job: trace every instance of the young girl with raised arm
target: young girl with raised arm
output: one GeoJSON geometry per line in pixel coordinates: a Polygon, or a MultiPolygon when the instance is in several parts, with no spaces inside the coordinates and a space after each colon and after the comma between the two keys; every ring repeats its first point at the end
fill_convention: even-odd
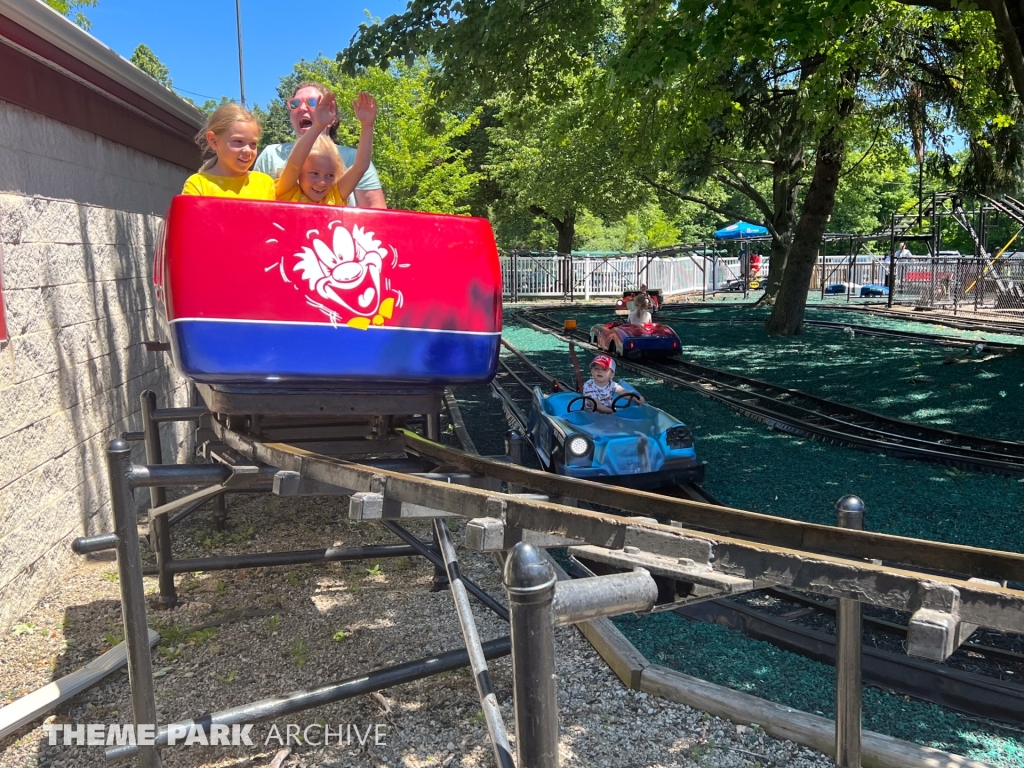
{"type": "Polygon", "coordinates": [[[239,105],[233,103],[220,106],[208,118],[206,124],[195,138],[205,156],[211,154],[215,155],[201,169],[186,180],[182,194],[208,196],[235,197],[251,199],[274,200],[276,196],[274,181],[269,175],[249,170],[257,154],[257,146],[261,131],[259,123],[251,113],[239,105]]]}
{"type": "Polygon", "coordinates": [[[355,116],[362,127],[355,160],[352,167],[346,169],[333,142],[324,132],[336,121],[336,102],[333,94],[327,94],[314,105],[313,126],[298,139],[276,184],[277,200],[344,206],[370,164],[372,152],[373,128],[377,111],[376,99],[362,91],[352,103],[355,116]]]}

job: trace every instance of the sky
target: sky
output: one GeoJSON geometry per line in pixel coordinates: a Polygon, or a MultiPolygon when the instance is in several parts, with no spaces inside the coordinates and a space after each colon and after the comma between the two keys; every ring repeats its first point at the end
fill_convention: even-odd
{"type": "MultiPolygon", "coordinates": [[[[239,78],[235,0],[99,0],[97,7],[82,9],[93,25],[89,33],[127,59],[139,43],[145,43],[169,69],[174,88],[201,104],[206,98],[239,97],[239,78]]],[[[321,53],[331,59],[347,45],[368,13],[383,19],[406,10],[407,0],[327,0],[294,6],[287,2],[263,0],[241,0],[246,103],[251,107],[254,102],[265,108],[276,97],[279,81],[301,59],[313,59],[321,53]]]]}

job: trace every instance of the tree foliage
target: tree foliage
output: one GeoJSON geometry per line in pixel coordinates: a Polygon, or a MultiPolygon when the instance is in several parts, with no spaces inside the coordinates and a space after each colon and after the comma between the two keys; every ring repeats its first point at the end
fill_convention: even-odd
{"type": "Polygon", "coordinates": [[[89,8],[98,6],[98,0],[43,0],[48,6],[70,19],[77,25],[83,29],[87,30],[91,28],[91,22],[83,12],[76,10],[80,8],[89,8]]]}
{"type": "MultiPolygon", "coordinates": [[[[541,118],[499,144],[495,174],[505,193],[516,200],[555,198],[572,183],[541,175],[548,166],[570,173],[609,147],[620,166],[620,190],[632,193],[638,178],[665,198],[702,205],[724,217],[751,210],[773,233],[770,293],[779,290],[768,330],[780,333],[800,333],[811,269],[823,235],[840,205],[845,207],[834,223],[856,230],[870,229],[888,218],[883,207],[906,202],[910,144],[918,158],[951,169],[945,138],[952,129],[969,137],[971,152],[962,180],[983,188],[1011,183],[1024,159],[1010,77],[1000,65],[1006,49],[995,0],[972,5],[943,0],[901,3],[894,0],[715,0],[607,0],[568,0],[569,7],[540,0],[412,0],[406,13],[366,27],[339,59],[348,67],[383,64],[410,51],[434,55],[443,70],[435,83],[442,98],[459,99],[475,92],[511,105],[532,104],[541,118]],[[556,116],[579,94],[582,100],[571,121],[548,120],[540,105],[556,116]]],[[[595,202],[573,195],[577,217],[595,202]]]]}
{"type": "Polygon", "coordinates": [[[574,78],[576,82],[563,88],[566,97],[557,105],[548,106],[534,94],[519,100],[504,95],[492,101],[498,108],[499,124],[488,131],[492,147],[485,169],[501,190],[502,195],[496,206],[499,215],[529,212],[548,221],[558,233],[556,250],[568,253],[574,248],[576,221],[585,211],[604,218],[621,217],[647,202],[652,196],[634,177],[623,157],[615,131],[591,122],[587,97],[589,87],[585,78],[574,78]]]}
{"type": "Polygon", "coordinates": [[[143,71],[158,82],[169,88],[172,88],[172,81],[170,77],[168,68],[146,44],[140,43],[135,49],[130,59],[131,63],[143,71]]]}

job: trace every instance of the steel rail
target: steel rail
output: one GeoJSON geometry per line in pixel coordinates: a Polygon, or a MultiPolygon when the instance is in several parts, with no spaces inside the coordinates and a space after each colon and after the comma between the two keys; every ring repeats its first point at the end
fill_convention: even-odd
{"type": "MultiPolygon", "coordinates": [[[[787,602],[802,605],[816,613],[834,616],[836,610],[835,605],[790,590],[778,588],[770,588],[763,591],[767,594],[787,602]]],[[[966,640],[962,645],[960,649],[973,651],[990,658],[997,658],[1002,661],[1024,665],[1024,653],[966,640]]],[[[904,624],[876,617],[864,616],[863,621],[865,625],[878,628],[879,631],[906,637],[909,628],[904,624]]]]}
{"type": "MultiPolygon", "coordinates": [[[[863,682],[966,713],[1010,723],[1019,723],[1024,717],[1024,686],[866,646],[863,650],[863,682]]],[[[836,661],[836,636],[829,633],[808,628],[782,618],[725,600],[714,600],[677,609],[676,613],[689,620],[716,624],[740,631],[750,637],[814,660],[834,666],[836,661]]]]}
{"type": "Polygon", "coordinates": [[[902,321],[936,325],[954,328],[967,331],[976,331],[996,333],[1011,335],[1024,335],[1024,322],[1004,321],[994,319],[986,321],[982,319],[957,316],[953,317],[942,315],[936,316],[922,313],[918,316],[912,316],[908,313],[868,307],[838,305],[825,308],[901,320],[902,321]]]}
{"type": "Polygon", "coordinates": [[[1019,633],[1024,627],[1024,592],[913,571],[914,564],[991,578],[1024,581],[1024,555],[805,523],[566,478],[468,454],[402,430],[407,447],[416,453],[527,487],[539,488],[644,515],[658,514],[729,533],[724,535],[699,532],[517,496],[405,475],[311,453],[284,444],[266,444],[215,422],[214,431],[225,444],[249,458],[323,482],[355,491],[385,494],[387,498],[437,509],[455,509],[466,518],[499,517],[511,526],[577,539],[602,548],[620,550],[638,540],[650,541],[662,552],[703,549],[710,567],[725,574],[742,576],[755,571],[760,579],[785,586],[821,591],[821,579],[830,576],[827,593],[900,610],[912,610],[930,595],[956,595],[961,621],[1019,633]],[[869,560],[879,557],[902,564],[898,567],[876,565],[869,560]]]}
{"type": "MultiPolygon", "coordinates": [[[[1024,474],[1024,444],[964,434],[893,419],[865,410],[759,380],[686,362],[657,363],[622,360],[621,364],[652,378],[678,385],[720,402],[750,417],[785,431],[873,452],[977,470],[1013,475],[1024,474]],[[834,411],[847,411],[846,419],[780,400],[779,397],[799,398],[834,411]],[[891,430],[905,430],[902,434],[848,421],[849,417],[867,419],[886,426],[891,430]],[[777,393],[778,397],[742,388],[749,387],[777,393]],[[984,449],[973,448],[968,442],[988,447],[984,449]],[[907,432],[932,436],[927,439],[907,432]],[[950,445],[942,441],[955,441],[960,444],[950,445]]],[[[518,318],[541,331],[565,338],[563,331],[520,313],[518,318]]],[[[593,350],[599,348],[577,336],[571,340],[593,350]]]]}
{"type": "MultiPolygon", "coordinates": [[[[986,339],[969,339],[932,333],[886,328],[836,321],[805,319],[803,325],[830,330],[844,331],[848,329],[858,334],[913,340],[921,343],[968,348],[983,344],[987,349],[1005,352],[1018,352],[1024,347],[1024,342],[1015,342],[993,341],[986,339]]],[[[665,322],[682,323],[764,323],[762,318],[726,318],[680,317],[673,315],[671,309],[665,308],[658,314],[665,322]]]]}

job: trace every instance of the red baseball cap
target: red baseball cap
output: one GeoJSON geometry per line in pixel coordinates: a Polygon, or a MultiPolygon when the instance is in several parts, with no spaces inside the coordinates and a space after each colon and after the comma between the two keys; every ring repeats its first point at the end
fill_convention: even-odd
{"type": "Polygon", "coordinates": [[[613,373],[615,370],[615,362],[609,355],[600,355],[595,358],[591,364],[591,367],[599,366],[612,371],[613,373]]]}

